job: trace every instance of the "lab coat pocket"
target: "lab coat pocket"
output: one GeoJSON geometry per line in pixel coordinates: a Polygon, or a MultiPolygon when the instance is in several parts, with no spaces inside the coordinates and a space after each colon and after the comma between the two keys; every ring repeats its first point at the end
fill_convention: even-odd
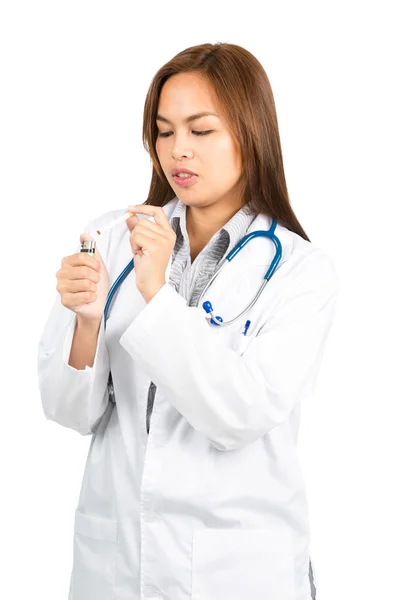
{"type": "Polygon", "coordinates": [[[192,593],[191,600],[220,600],[225,597],[231,600],[290,600],[295,600],[294,567],[292,549],[291,531],[284,529],[203,529],[194,531],[192,563],[192,593]]]}
{"type": "Polygon", "coordinates": [[[116,521],[92,516],[76,510],[75,517],[73,576],[73,592],[72,596],[73,600],[114,600],[114,574],[118,537],[118,525],[116,521]]]}

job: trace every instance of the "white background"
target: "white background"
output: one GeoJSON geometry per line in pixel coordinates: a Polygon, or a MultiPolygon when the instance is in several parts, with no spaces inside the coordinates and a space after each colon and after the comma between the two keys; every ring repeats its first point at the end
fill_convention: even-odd
{"type": "Polygon", "coordinates": [[[318,587],[317,600],[394,599],[400,597],[399,384],[399,133],[399,49],[395,2],[258,2],[143,3],[76,0],[23,2],[7,0],[0,7],[0,117],[2,321],[1,400],[1,597],[9,600],[36,597],[46,600],[67,599],[72,557],[73,518],[90,439],[44,419],[37,383],[37,344],[56,293],[56,276],[63,256],[74,252],[86,222],[105,212],[146,200],[152,168],[141,141],[143,104],[150,81],[157,69],[185,47],[206,42],[228,41],[245,47],[262,62],[272,86],[276,103],[288,189],[295,212],[311,240],[331,255],[343,285],[315,394],[304,405],[299,450],[308,487],[312,542],[311,547],[318,587]]]}

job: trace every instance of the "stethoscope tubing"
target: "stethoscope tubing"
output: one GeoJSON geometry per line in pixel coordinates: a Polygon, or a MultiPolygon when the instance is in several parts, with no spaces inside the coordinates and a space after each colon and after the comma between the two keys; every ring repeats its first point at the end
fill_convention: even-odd
{"type": "Polygon", "coordinates": [[[219,318],[215,316],[212,309],[210,310],[210,303],[203,303],[203,308],[207,311],[211,318],[211,322],[219,326],[225,326],[230,325],[238,320],[254,306],[268,282],[276,270],[282,257],[282,246],[280,241],[275,232],[277,224],[277,220],[273,219],[270,229],[266,231],[262,230],[249,233],[234,247],[226,257],[225,261],[208,282],[202,292],[197,302],[196,306],[198,307],[201,300],[207,291],[221,271],[244,247],[247,243],[256,237],[266,237],[274,243],[276,250],[274,257],[272,261],[261,285],[255,297],[239,315],[228,321],[223,321],[219,318]]]}
{"type": "MultiPolygon", "coordinates": [[[[275,272],[282,257],[282,246],[280,241],[275,232],[277,224],[277,220],[273,219],[269,230],[261,230],[249,233],[230,251],[217,271],[207,283],[198,300],[196,306],[198,307],[201,300],[207,291],[221,271],[244,247],[248,242],[256,237],[266,237],[274,243],[276,250],[275,254],[262,283],[254,298],[244,310],[236,318],[224,322],[221,317],[215,317],[210,302],[204,302],[203,307],[210,316],[211,323],[220,326],[227,326],[237,321],[254,306],[268,282],[275,272]]],[[[104,326],[106,329],[106,323],[112,301],[119,287],[129,274],[134,268],[134,260],[133,257],[110,288],[107,298],[104,311],[104,326]]]]}

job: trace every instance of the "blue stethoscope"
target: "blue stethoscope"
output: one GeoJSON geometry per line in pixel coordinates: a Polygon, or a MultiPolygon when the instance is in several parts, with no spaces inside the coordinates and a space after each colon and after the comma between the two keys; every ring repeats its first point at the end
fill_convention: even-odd
{"type": "MultiPolygon", "coordinates": [[[[282,248],[281,243],[275,232],[277,224],[277,220],[273,218],[270,230],[261,230],[252,232],[246,235],[228,254],[225,260],[207,284],[199,298],[196,306],[198,306],[204,295],[223,267],[227,265],[227,261],[231,261],[244,247],[249,241],[257,237],[265,237],[269,239],[274,243],[276,250],[275,255],[256,295],[249,305],[236,317],[229,321],[223,322],[222,316],[214,316],[213,308],[210,301],[203,302],[202,306],[207,314],[206,318],[211,324],[221,326],[226,326],[231,324],[243,316],[247,311],[251,309],[258,299],[264,288],[275,272],[282,257],[282,248]]],[[[106,321],[112,300],[118,288],[135,266],[133,257],[128,264],[118,277],[111,287],[108,294],[104,311],[104,325],[106,328],[106,321]]],[[[242,333],[246,335],[250,323],[247,319],[244,329],[242,333]]]]}

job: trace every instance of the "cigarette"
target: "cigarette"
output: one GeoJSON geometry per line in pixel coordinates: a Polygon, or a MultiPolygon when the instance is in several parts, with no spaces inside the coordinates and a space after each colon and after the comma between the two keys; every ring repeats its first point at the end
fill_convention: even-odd
{"type": "Polygon", "coordinates": [[[124,214],[110,222],[100,229],[97,230],[97,234],[100,235],[104,232],[112,228],[118,224],[126,220],[135,214],[136,213],[130,212],[132,211],[128,211],[124,213],[124,214]]]}

